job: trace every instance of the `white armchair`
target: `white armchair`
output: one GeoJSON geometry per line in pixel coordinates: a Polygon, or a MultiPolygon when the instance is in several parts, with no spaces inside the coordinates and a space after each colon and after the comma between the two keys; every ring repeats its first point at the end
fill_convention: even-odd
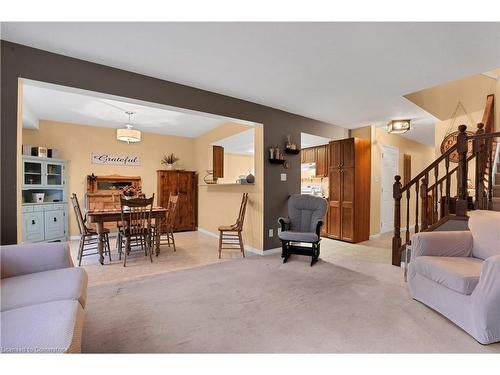
{"type": "Polygon", "coordinates": [[[412,297],[444,315],[484,345],[500,341],[500,212],[486,211],[471,211],[469,222],[470,231],[450,232],[422,232],[412,236],[412,258],[409,266],[408,283],[412,297]]]}

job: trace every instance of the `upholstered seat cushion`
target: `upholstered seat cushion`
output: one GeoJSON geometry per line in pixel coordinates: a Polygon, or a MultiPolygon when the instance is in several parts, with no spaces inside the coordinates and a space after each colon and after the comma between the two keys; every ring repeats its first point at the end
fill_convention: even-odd
{"type": "Polygon", "coordinates": [[[318,236],[315,233],[307,232],[281,231],[278,236],[282,240],[288,241],[305,242],[309,242],[309,243],[318,241],[319,240],[318,236]]]}
{"type": "Polygon", "coordinates": [[[81,351],[81,335],[83,326],[84,314],[82,307],[78,301],[70,300],[62,300],[28,306],[1,312],[1,351],[5,353],[11,352],[18,353],[69,353],[81,351]]]}
{"type": "Polygon", "coordinates": [[[74,300],[79,302],[83,308],[86,302],[86,292],[88,280],[86,272],[80,268],[64,268],[53,270],[35,273],[2,279],[1,296],[1,312],[31,305],[60,300],[74,300]]]}
{"type": "Polygon", "coordinates": [[[448,257],[426,256],[421,256],[414,259],[410,264],[411,272],[414,272],[459,293],[466,295],[470,295],[477,286],[481,272],[483,261],[480,259],[469,257],[448,257]]]}

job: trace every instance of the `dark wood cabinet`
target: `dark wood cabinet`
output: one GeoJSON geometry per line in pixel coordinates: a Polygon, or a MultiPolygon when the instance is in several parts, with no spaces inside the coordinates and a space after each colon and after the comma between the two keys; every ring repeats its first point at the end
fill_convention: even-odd
{"type": "Polygon", "coordinates": [[[369,236],[370,206],[370,141],[356,138],[349,138],[329,143],[329,150],[329,191],[328,236],[332,238],[352,242],[359,242],[368,240],[369,236]]]}
{"type": "Polygon", "coordinates": [[[215,179],[220,178],[224,178],[224,149],[223,147],[214,145],[213,148],[213,178],[215,179]]]}
{"type": "Polygon", "coordinates": [[[314,147],[312,148],[306,148],[301,151],[302,153],[302,163],[314,163],[315,161],[316,156],[315,153],[315,149],[314,147]]]}
{"type": "Polygon", "coordinates": [[[324,177],[328,175],[328,154],[327,149],[328,151],[328,145],[323,145],[325,146],[320,146],[316,147],[316,176],[319,177],[324,177]]]}
{"type": "Polygon", "coordinates": [[[313,147],[309,148],[305,148],[301,150],[301,163],[316,163],[316,168],[315,177],[324,177],[328,175],[328,151],[329,145],[323,145],[321,146],[313,147]]]}
{"type": "Polygon", "coordinates": [[[157,170],[157,205],[163,207],[167,207],[167,205],[170,193],[179,195],[179,199],[177,205],[177,211],[174,223],[174,230],[179,231],[196,230],[197,226],[197,176],[196,172],[186,171],[177,171],[157,170]]]}

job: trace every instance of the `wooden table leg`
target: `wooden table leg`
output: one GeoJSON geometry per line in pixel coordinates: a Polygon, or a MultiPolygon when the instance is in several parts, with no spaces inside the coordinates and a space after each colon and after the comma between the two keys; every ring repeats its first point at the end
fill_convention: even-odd
{"type": "Polygon", "coordinates": [[[156,216],[155,219],[155,225],[156,229],[155,238],[155,250],[156,256],[158,256],[160,252],[160,245],[161,229],[162,217],[158,216],[156,216]]]}
{"type": "Polygon", "coordinates": [[[104,233],[104,226],[103,222],[97,222],[96,224],[96,228],[98,235],[98,243],[99,261],[102,266],[104,263],[104,254],[103,256],[104,250],[104,240],[105,242],[104,233]]]}

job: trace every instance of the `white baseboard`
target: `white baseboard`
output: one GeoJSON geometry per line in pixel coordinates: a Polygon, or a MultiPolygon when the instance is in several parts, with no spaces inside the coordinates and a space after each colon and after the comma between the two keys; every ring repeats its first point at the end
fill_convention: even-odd
{"type": "Polygon", "coordinates": [[[369,235],[369,240],[372,240],[377,239],[381,237],[381,233],[377,233],[379,234],[369,235]]]}
{"type": "MultiPolygon", "coordinates": [[[[74,235],[69,237],[69,240],[73,241],[74,240],[80,240],[81,236],[79,235],[74,235]]],[[[113,238],[118,236],[118,232],[110,232],[108,235],[108,237],[113,238]]]]}
{"type": "MultiPolygon", "coordinates": [[[[245,251],[246,251],[263,256],[265,255],[269,255],[281,252],[281,248],[275,248],[267,250],[263,250],[254,248],[254,247],[248,245],[244,245],[245,251]]],[[[201,233],[214,238],[219,238],[219,235],[206,229],[198,227],[197,230],[201,233]]]]}

